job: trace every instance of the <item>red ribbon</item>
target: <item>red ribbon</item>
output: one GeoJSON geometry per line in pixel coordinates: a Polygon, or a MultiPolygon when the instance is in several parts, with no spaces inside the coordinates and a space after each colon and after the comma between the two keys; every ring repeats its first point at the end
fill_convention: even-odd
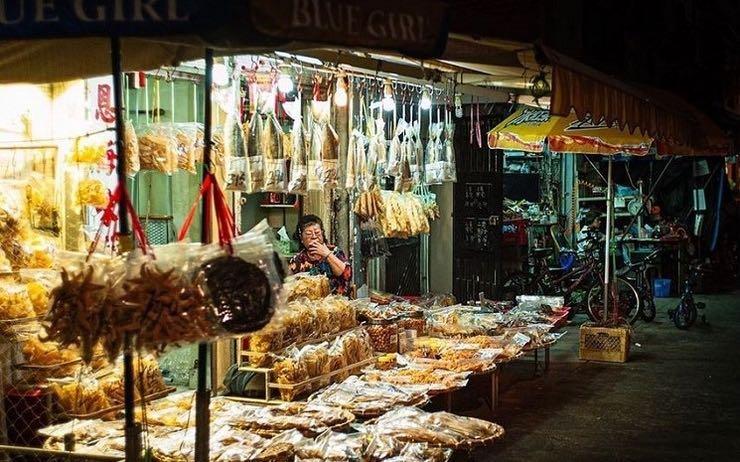
{"type": "MultiPolygon", "coordinates": [[[[102,210],[101,219],[101,223],[92,242],[88,251],[88,258],[92,255],[99,244],[104,229],[111,229],[119,219],[117,211],[120,201],[123,200],[127,212],[131,219],[132,227],[132,232],[137,244],[144,254],[147,254],[150,247],[147,237],[140,220],[132,204],[125,185],[119,184],[114,192],[109,194],[109,200],[107,206],[102,210]]],[[[115,238],[115,230],[111,235],[115,238]]]]}
{"type": "Polygon", "coordinates": [[[220,245],[226,248],[229,253],[233,252],[231,245],[235,235],[235,222],[225,196],[218,184],[217,179],[213,173],[208,173],[205,177],[198,194],[195,199],[185,219],[178,235],[178,241],[182,241],[186,238],[193,221],[198,206],[202,198],[205,199],[203,211],[205,218],[204,224],[206,233],[210,228],[211,211],[211,203],[215,207],[215,211],[219,240],[220,245]]]}

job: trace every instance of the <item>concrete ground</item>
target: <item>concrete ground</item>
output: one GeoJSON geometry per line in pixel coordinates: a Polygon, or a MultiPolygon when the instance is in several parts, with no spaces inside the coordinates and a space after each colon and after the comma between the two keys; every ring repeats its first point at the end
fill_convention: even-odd
{"type": "Polygon", "coordinates": [[[667,317],[666,310],[675,304],[675,299],[659,300],[658,315],[653,323],[638,322],[634,328],[629,362],[624,364],[589,363],[578,361],[578,326],[584,319],[576,318],[576,323],[565,328],[569,333],[553,348],[550,371],[546,376],[533,377],[531,364],[519,364],[501,394],[501,408],[493,420],[505,426],[506,437],[494,447],[474,455],[474,460],[503,462],[516,461],[740,461],[740,297],[733,295],[698,296],[697,300],[706,302],[707,325],[700,321],[690,331],[679,331],[667,317]]]}

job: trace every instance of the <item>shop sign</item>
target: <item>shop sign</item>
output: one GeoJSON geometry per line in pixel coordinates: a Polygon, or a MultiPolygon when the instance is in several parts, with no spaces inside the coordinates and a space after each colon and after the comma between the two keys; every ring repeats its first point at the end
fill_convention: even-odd
{"type": "Polygon", "coordinates": [[[353,47],[396,50],[414,56],[437,56],[443,52],[447,36],[447,6],[435,0],[289,0],[252,0],[250,4],[252,23],[259,32],[270,37],[292,40],[323,43],[353,47]]]}
{"type": "Polygon", "coordinates": [[[190,18],[195,18],[204,0],[0,0],[0,38],[11,39],[50,38],[120,35],[125,36],[151,36],[189,32],[194,28],[190,18]]]}
{"type": "Polygon", "coordinates": [[[511,120],[506,125],[506,127],[510,126],[527,125],[537,125],[545,123],[549,121],[550,117],[549,111],[541,109],[527,107],[522,110],[520,114],[511,120]]]}

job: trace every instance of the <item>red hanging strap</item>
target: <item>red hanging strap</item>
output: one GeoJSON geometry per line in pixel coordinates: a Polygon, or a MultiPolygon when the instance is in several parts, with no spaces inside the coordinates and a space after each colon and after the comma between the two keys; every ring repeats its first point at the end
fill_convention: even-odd
{"type": "Polygon", "coordinates": [[[146,233],[136,212],[132,204],[126,188],[118,186],[121,190],[121,196],[130,217],[131,217],[132,229],[133,234],[140,248],[145,256],[150,247],[146,233]]]}
{"type": "Polygon", "coordinates": [[[212,175],[209,174],[205,177],[198,194],[194,201],[183,222],[183,224],[178,235],[178,241],[183,241],[186,237],[189,231],[196,213],[198,206],[201,202],[201,198],[205,196],[207,201],[213,182],[212,175]]]}
{"type": "Polygon", "coordinates": [[[104,229],[112,230],[111,239],[115,238],[116,234],[114,229],[119,217],[117,212],[119,204],[123,199],[126,212],[131,217],[132,227],[132,232],[139,247],[145,255],[147,254],[150,247],[147,237],[140,220],[132,204],[129,196],[125,187],[119,184],[113,193],[109,193],[109,201],[105,208],[101,211],[101,223],[91,244],[88,250],[88,259],[96,250],[102,238],[104,229]]]}
{"type": "Polygon", "coordinates": [[[202,213],[206,214],[205,227],[210,228],[210,205],[212,204],[214,208],[217,224],[219,244],[226,248],[231,253],[231,244],[235,236],[235,222],[225,196],[218,184],[217,179],[213,173],[208,173],[205,177],[199,192],[184,221],[178,236],[179,241],[184,240],[188,233],[198,207],[202,198],[205,199],[206,205],[202,213]]]}

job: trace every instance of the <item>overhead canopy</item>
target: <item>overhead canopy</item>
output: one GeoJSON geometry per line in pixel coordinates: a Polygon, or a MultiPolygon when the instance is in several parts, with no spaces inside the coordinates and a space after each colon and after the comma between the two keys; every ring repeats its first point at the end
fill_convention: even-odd
{"type": "Polygon", "coordinates": [[[491,149],[513,150],[531,152],[542,152],[546,145],[551,152],[566,153],[591,154],[607,155],[620,153],[640,156],[648,154],[653,139],[636,132],[632,134],[617,127],[609,127],[604,120],[594,124],[590,117],[579,120],[574,112],[565,117],[551,116],[548,110],[523,105],[488,133],[488,144],[491,149]]]}
{"type": "Polygon", "coordinates": [[[622,81],[601,72],[545,46],[540,47],[552,69],[552,93],[550,111],[552,115],[567,116],[574,110],[579,118],[590,116],[597,120],[605,120],[608,125],[615,124],[622,129],[641,132],[654,138],[667,150],[666,154],[715,155],[726,155],[731,153],[731,143],[718,126],[700,111],[673,94],[657,89],[622,81]]]}
{"type": "Polygon", "coordinates": [[[44,83],[110,74],[110,35],[122,37],[124,70],[150,69],[204,56],[205,47],[215,48],[218,55],[273,50],[293,50],[335,45],[370,50],[386,50],[420,58],[439,56],[444,51],[447,39],[448,6],[436,0],[409,0],[402,2],[383,0],[368,2],[361,0],[176,0],[158,1],[122,0],[107,3],[100,0],[47,0],[43,2],[1,2],[0,18],[0,83],[44,83]]]}

